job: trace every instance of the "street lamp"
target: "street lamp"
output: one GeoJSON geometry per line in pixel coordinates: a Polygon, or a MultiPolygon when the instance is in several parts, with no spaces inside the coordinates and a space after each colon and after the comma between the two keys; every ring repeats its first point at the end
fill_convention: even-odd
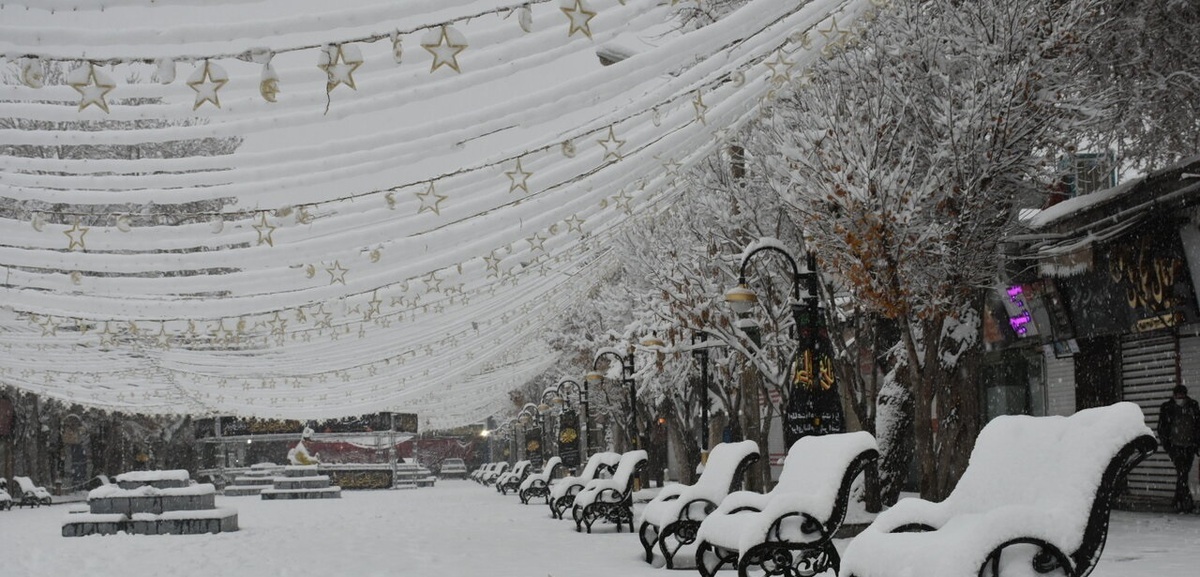
{"type": "Polygon", "coordinates": [[[554,402],[564,404],[558,427],[560,436],[564,433],[566,427],[575,427],[576,437],[583,437],[583,449],[581,458],[578,446],[577,440],[566,440],[565,453],[563,440],[559,437],[559,457],[563,459],[565,465],[572,468],[577,466],[586,459],[589,451],[590,425],[588,418],[588,401],[586,380],[582,386],[576,381],[569,379],[563,379],[554,388],[556,394],[554,402]],[[570,393],[573,389],[579,402],[583,409],[582,430],[571,406],[570,393]]]}
{"type": "Polygon", "coordinates": [[[526,451],[525,459],[530,460],[533,467],[540,467],[543,460],[544,450],[544,429],[543,416],[539,406],[533,403],[526,403],[518,414],[518,418],[523,425],[527,425],[532,421],[538,432],[536,460],[529,453],[528,439],[521,439],[525,443],[526,451]]]}
{"type": "MultiPolygon", "coordinates": [[[[809,251],[806,256],[806,270],[801,272],[794,257],[788,251],[771,241],[764,241],[742,255],[738,285],[725,293],[725,299],[734,313],[740,316],[750,314],[759,299],[747,284],[746,270],[753,257],[765,251],[770,251],[782,255],[790,266],[792,274],[792,296],[791,309],[794,325],[801,349],[798,353],[787,410],[784,416],[785,443],[788,448],[802,435],[841,431],[844,426],[839,398],[820,415],[814,414],[813,400],[808,391],[826,390],[836,392],[834,375],[827,355],[820,354],[820,332],[824,328],[819,306],[819,283],[815,255],[809,251]],[[798,385],[806,389],[802,394],[798,385]]],[[[750,318],[738,320],[738,326],[744,328],[757,328],[750,318]]],[[[751,334],[758,346],[756,331],[751,334]]]]}
{"type": "Polygon", "coordinates": [[[616,359],[621,363],[622,373],[622,384],[628,387],[630,410],[630,425],[631,437],[634,449],[640,448],[636,410],[636,390],[633,376],[635,371],[634,358],[634,348],[631,343],[624,354],[614,347],[604,347],[598,350],[594,358],[592,371],[586,373],[586,381],[593,385],[598,385],[604,381],[604,375],[597,368],[600,361],[603,357],[610,356],[616,359]]]}
{"type": "Polygon", "coordinates": [[[698,397],[701,407],[701,423],[699,439],[699,444],[701,459],[701,463],[706,463],[709,445],[709,353],[707,344],[708,334],[703,332],[696,332],[692,334],[691,341],[693,346],[692,353],[701,366],[700,393],[698,397]]]}

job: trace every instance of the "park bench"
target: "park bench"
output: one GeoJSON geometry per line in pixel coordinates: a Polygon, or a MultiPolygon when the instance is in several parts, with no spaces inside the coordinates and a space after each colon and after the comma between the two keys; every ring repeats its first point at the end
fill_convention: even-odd
{"type": "Polygon", "coordinates": [[[481,476],[486,472],[490,471],[497,463],[489,462],[482,465],[470,473],[469,478],[477,482],[481,482],[481,476]]]}
{"type": "Polygon", "coordinates": [[[521,483],[530,472],[531,461],[527,460],[522,460],[516,462],[511,470],[500,475],[497,479],[495,485],[497,491],[506,495],[509,490],[516,491],[521,483]]]}
{"type": "Polygon", "coordinates": [[[565,477],[551,488],[549,504],[553,518],[562,519],[565,512],[572,508],[576,496],[591,480],[600,478],[606,474],[611,476],[620,460],[621,454],[613,452],[599,452],[591,456],[580,475],[565,477]]]}
{"type": "Polygon", "coordinates": [[[764,494],[742,491],[728,494],[720,505],[702,521],[697,531],[696,567],[704,577],[711,577],[726,563],[736,563],[739,576],[744,577],[755,567],[760,568],[768,575],[813,575],[838,568],[838,555],[832,540],[845,518],[854,481],[866,467],[878,457],[877,445],[873,436],[865,432],[802,437],[789,448],[776,488],[764,494]]]}
{"type": "Polygon", "coordinates": [[[22,507],[29,506],[31,507],[45,505],[50,505],[52,501],[51,495],[44,487],[36,486],[29,477],[16,476],[12,479],[17,483],[15,488],[20,493],[16,497],[16,504],[22,507]]]}
{"type": "Polygon", "coordinates": [[[528,475],[519,487],[518,494],[523,504],[528,504],[529,500],[536,497],[543,497],[549,504],[550,488],[550,483],[557,473],[558,469],[563,468],[561,457],[556,456],[550,458],[539,473],[528,475]]]}
{"type": "Polygon", "coordinates": [[[1126,473],[1155,450],[1157,445],[1137,404],[1123,402],[1109,406],[1083,410],[1069,417],[1002,416],[992,420],[980,433],[963,476],[946,499],[936,503],[914,498],[902,500],[879,516],[845,550],[841,574],[862,577],[917,575],[928,577],[1016,574],[1047,574],[1081,577],[1093,571],[1105,544],[1111,507],[1123,489],[1126,473]]]}
{"type": "Polygon", "coordinates": [[[495,483],[499,476],[506,472],[508,470],[509,464],[505,460],[497,463],[492,469],[483,473],[480,477],[480,482],[486,486],[495,483]]]}
{"type": "Polygon", "coordinates": [[[0,477],[0,510],[10,510],[13,504],[13,499],[6,489],[6,481],[0,477]]]}
{"type": "Polygon", "coordinates": [[[610,479],[593,479],[576,495],[572,508],[573,517],[577,531],[582,531],[585,526],[590,534],[593,524],[602,519],[616,525],[617,533],[626,522],[633,533],[632,495],[635,480],[640,472],[647,466],[648,456],[646,450],[634,450],[622,454],[616,470],[610,479]]]}
{"type": "Polygon", "coordinates": [[[668,569],[674,569],[674,557],[681,547],[693,543],[700,523],[709,513],[713,511],[728,493],[740,487],[745,471],[760,458],[758,444],[749,440],[743,442],[718,444],[711,450],[700,478],[692,485],[675,484],[666,486],[642,511],[638,534],[645,553],[645,562],[653,562],[654,548],[657,544],[663,555],[668,569]]]}

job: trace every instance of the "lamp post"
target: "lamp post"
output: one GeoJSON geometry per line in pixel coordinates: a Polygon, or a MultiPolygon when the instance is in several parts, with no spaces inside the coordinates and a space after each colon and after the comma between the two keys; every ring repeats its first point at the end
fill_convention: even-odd
{"type": "Polygon", "coordinates": [[[622,373],[622,384],[626,386],[629,393],[630,415],[630,427],[632,443],[635,450],[641,448],[637,422],[636,407],[636,390],[633,375],[635,371],[634,360],[634,346],[629,344],[624,355],[613,347],[605,347],[598,350],[594,358],[592,370],[586,374],[586,381],[591,384],[598,385],[603,382],[604,376],[597,368],[601,359],[607,356],[611,356],[621,363],[622,373]]]}
{"type": "Polygon", "coordinates": [[[698,398],[701,409],[701,423],[699,439],[699,444],[701,463],[706,463],[709,445],[709,360],[709,353],[707,344],[708,336],[706,332],[694,332],[691,341],[693,346],[692,353],[695,359],[699,362],[701,369],[701,377],[699,385],[700,392],[698,398]]]}
{"type": "Polygon", "coordinates": [[[844,427],[840,401],[836,396],[835,382],[827,352],[820,342],[823,321],[819,306],[819,290],[815,254],[806,254],[806,270],[801,272],[794,257],[786,250],[772,242],[763,242],[742,255],[738,286],[725,292],[725,299],[733,311],[740,316],[750,313],[758,301],[757,295],[748,287],[745,271],[753,257],[765,251],[770,251],[782,255],[790,266],[792,274],[792,296],[791,311],[800,349],[797,355],[787,410],[784,415],[784,434],[787,448],[803,435],[842,431],[844,427]],[[818,408],[814,408],[813,394],[830,390],[837,401],[818,408]]]}
{"type": "MultiPolygon", "coordinates": [[[[568,441],[568,447],[566,452],[563,451],[563,445],[559,445],[559,455],[567,466],[573,468],[586,460],[590,450],[589,443],[591,428],[588,418],[588,401],[586,379],[582,386],[576,381],[569,379],[563,379],[556,385],[557,401],[564,403],[566,414],[572,414],[569,392],[574,389],[583,411],[582,422],[577,424],[578,435],[583,439],[583,448],[580,454],[577,442],[568,441]],[[576,452],[573,456],[570,447],[574,443],[576,452]]],[[[559,429],[561,435],[567,423],[560,420],[559,429]]]]}
{"type": "MultiPolygon", "coordinates": [[[[526,403],[518,414],[518,418],[523,425],[527,425],[532,421],[538,432],[538,436],[535,457],[529,454],[529,444],[527,438],[521,440],[525,443],[526,452],[525,456],[526,460],[530,460],[532,465],[536,467],[540,467],[543,459],[543,429],[542,414],[537,405],[533,403],[526,403]]],[[[527,437],[527,429],[522,436],[527,437]]]]}

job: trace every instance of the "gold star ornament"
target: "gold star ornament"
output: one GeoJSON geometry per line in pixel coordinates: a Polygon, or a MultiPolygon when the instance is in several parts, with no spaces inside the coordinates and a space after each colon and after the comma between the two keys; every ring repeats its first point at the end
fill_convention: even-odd
{"type": "Polygon", "coordinates": [[[431,183],[426,191],[415,193],[420,201],[421,205],[418,210],[418,214],[428,211],[440,216],[440,203],[448,198],[447,196],[438,194],[435,189],[434,184],[431,183]]]}
{"type": "Polygon", "coordinates": [[[318,66],[327,74],[327,93],[340,85],[345,85],[356,91],[355,82],[352,75],[364,62],[361,51],[355,46],[336,45],[338,46],[327,46],[320,52],[318,66]]]}
{"type": "Polygon", "coordinates": [[[592,38],[590,27],[590,21],[597,16],[597,12],[587,9],[584,5],[582,0],[575,0],[574,5],[569,7],[565,6],[560,7],[561,11],[569,18],[570,22],[568,33],[568,38],[577,32],[581,32],[590,39],[592,38]]]}
{"type": "Polygon", "coordinates": [[[196,93],[193,110],[197,109],[206,102],[211,102],[217,109],[221,107],[219,99],[218,90],[226,84],[230,78],[223,68],[206,60],[203,66],[196,69],[187,81],[187,85],[193,89],[196,93]]]}
{"type": "Polygon", "coordinates": [[[84,237],[90,229],[86,227],[81,227],[78,219],[76,219],[72,228],[63,232],[69,239],[68,251],[72,251],[77,248],[80,250],[86,250],[84,237]]]}
{"type": "Polygon", "coordinates": [[[524,171],[519,157],[516,162],[516,168],[512,171],[505,172],[506,176],[510,179],[510,187],[509,192],[511,193],[519,189],[523,190],[527,195],[529,192],[527,180],[534,173],[524,171]]]}
{"type": "Polygon", "coordinates": [[[82,111],[89,106],[94,105],[109,114],[106,97],[116,86],[115,82],[106,74],[96,69],[93,63],[88,63],[87,65],[76,68],[69,73],[67,78],[68,84],[80,94],[81,98],[78,110],[82,111]]]}
{"type": "Polygon", "coordinates": [[[427,34],[421,45],[426,50],[434,57],[430,73],[434,72],[444,65],[461,74],[461,70],[456,56],[468,48],[468,44],[465,37],[451,26],[442,26],[439,33],[427,34]]]}

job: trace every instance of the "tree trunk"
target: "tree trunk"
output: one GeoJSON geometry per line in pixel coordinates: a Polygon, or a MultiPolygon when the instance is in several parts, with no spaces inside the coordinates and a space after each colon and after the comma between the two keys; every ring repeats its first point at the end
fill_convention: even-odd
{"type": "MultiPolygon", "coordinates": [[[[741,391],[742,408],[740,412],[741,430],[746,437],[758,441],[761,425],[761,409],[759,400],[760,380],[756,366],[752,362],[747,362],[740,374],[739,386],[741,391]]],[[[757,467],[751,467],[747,472],[745,486],[746,490],[758,492],[763,492],[764,486],[761,470],[757,467]]],[[[766,451],[765,443],[760,443],[760,450],[766,451]]]]}

